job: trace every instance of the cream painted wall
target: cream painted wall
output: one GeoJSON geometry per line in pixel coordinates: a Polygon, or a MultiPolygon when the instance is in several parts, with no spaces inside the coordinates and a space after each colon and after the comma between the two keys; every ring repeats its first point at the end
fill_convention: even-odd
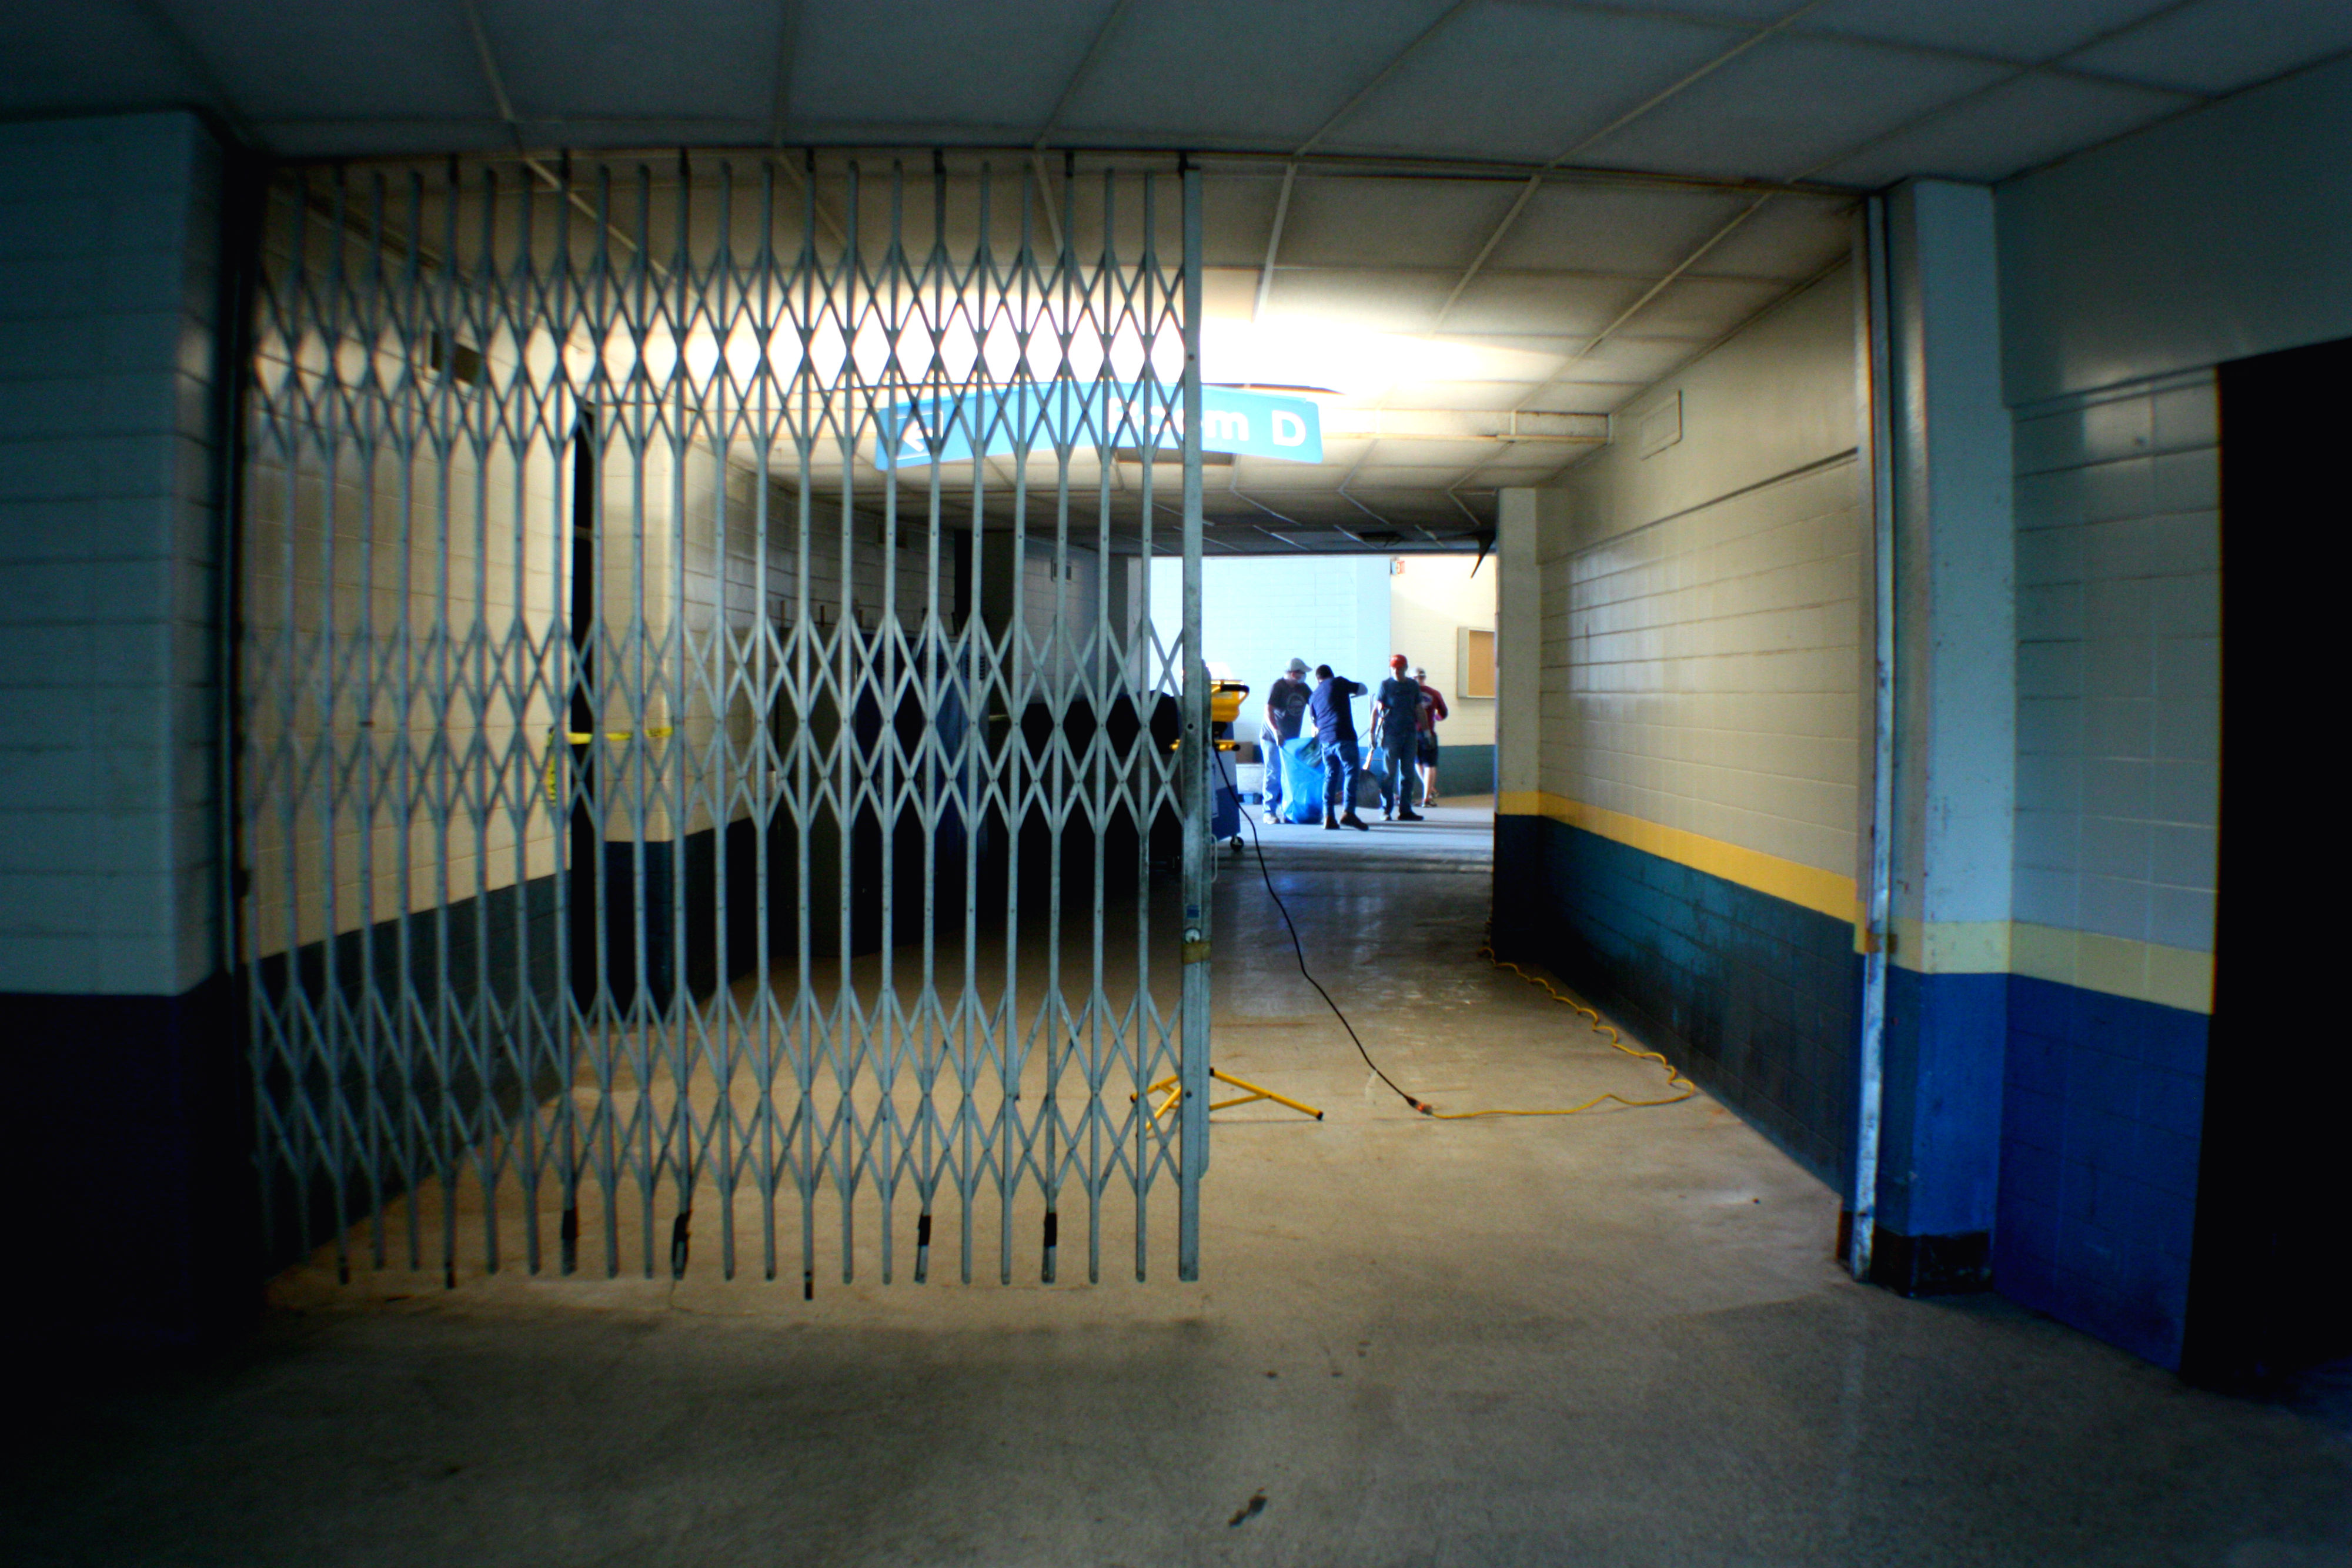
{"type": "Polygon", "coordinates": [[[478,462],[460,446],[446,464],[446,514],[434,460],[387,455],[364,466],[345,449],[331,465],[307,434],[291,444],[263,417],[248,444],[241,587],[242,794],[257,810],[242,833],[251,887],[249,949],[259,956],[553,871],[554,823],[535,770],[505,778],[478,834],[460,802],[489,779],[478,747],[499,758],[518,743],[542,758],[561,705],[550,695],[557,661],[545,641],[556,620],[551,463],[478,462]],[[458,696],[443,709],[432,694],[442,684],[497,696],[458,696]]]}
{"type": "Polygon", "coordinates": [[[0,125],[0,563],[10,590],[0,603],[0,991],[178,997],[219,967],[215,611],[219,541],[212,481],[215,458],[213,314],[223,174],[217,148],[194,115],[174,113],[0,125]]]}
{"type": "Polygon", "coordinates": [[[2003,389],[2015,416],[2017,636],[2015,965],[2019,971],[2202,1012],[2210,1007],[2220,768],[2220,450],[2214,368],[2221,361],[2352,335],[2352,177],[2340,149],[2352,102],[2352,61],[2339,60],[2294,74],[1999,187],[2003,389]]]}
{"type": "Polygon", "coordinates": [[[1457,664],[1460,628],[1495,630],[1498,561],[1491,552],[1484,559],[1464,555],[1422,555],[1393,558],[1390,580],[1389,633],[1391,648],[1429,671],[1429,682],[1444,694],[1450,715],[1438,729],[1442,745],[1493,745],[1496,731],[1496,699],[1461,697],[1457,664]]]}
{"type": "Polygon", "coordinates": [[[1570,470],[1559,486],[1575,499],[1570,527],[1580,548],[1703,506],[1856,449],[1853,281],[1850,267],[1842,265],[1694,362],[1663,381],[1612,420],[1612,442],[1570,470]],[[1680,396],[1683,437],[1646,456],[1641,452],[1645,420],[1680,396]]]}
{"type": "Polygon", "coordinates": [[[1855,451],[1853,279],[1843,267],[1656,389],[1619,426],[1620,437],[1568,475],[1559,489],[1566,526],[1543,529],[1540,789],[1549,795],[1850,877],[1855,869],[1867,511],[1855,451]],[[1681,439],[1643,456],[1641,414],[1680,393],[1681,439]]]}

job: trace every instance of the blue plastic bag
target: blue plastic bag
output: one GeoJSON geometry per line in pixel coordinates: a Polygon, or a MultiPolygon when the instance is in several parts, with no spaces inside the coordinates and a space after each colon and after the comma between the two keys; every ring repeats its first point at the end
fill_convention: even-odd
{"type": "Polygon", "coordinates": [[[1311,824],[1320,821],[1324,804],[1325,782],[1321,747],[1316,737],[1305,737],[1280,743],[1283,796],[1279,810],[1284,821],[1295,824],[1311,824]]]}

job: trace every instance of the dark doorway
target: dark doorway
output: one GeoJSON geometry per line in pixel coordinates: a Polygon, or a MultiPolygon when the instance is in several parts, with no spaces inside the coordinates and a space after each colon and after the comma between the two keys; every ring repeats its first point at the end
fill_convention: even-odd
{"type": "Polygon", "coordinates": [[[569,973],[574,998],[583,1009],[593,1005],[605,967],[600,917],[604,867],[604,831],[598,807],[598,747],[593,742],[601,721],[596,701],[595,634],[598,601],[597,484],[600,457],[593,413],[581,413],[572,439],[571,545],[568,624],[577,673],[567,706],[570,761],[575,787],[567,818],[569,973]]]}
{"type": "Polygon", "coordinates": [[[2329,695],[2341,663],[2342,579],[2320,564],[2338,549],[2348,515],[2341,453],[2352,415],[2352,339],[2227,363],[2220,371],[2221,476],[2222,738],[2215,985],[2182,1373],[2206,1385],[2254,1391],[2276,1387],[2300,1369],[2352,1354],[2352,1312],[2338,1270],[2352,1230],[2352,1141],[2340,1124],[2351,1079],[2333,966],[2340,854],[2327,815],[2337,768],[2323,759],[2341,739],[2343,699],[2329,695]]]}

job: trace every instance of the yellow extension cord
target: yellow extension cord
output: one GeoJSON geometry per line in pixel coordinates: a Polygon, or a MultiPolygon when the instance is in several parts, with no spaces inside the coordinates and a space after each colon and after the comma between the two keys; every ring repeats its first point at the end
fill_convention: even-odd
{"type": "Polygon", "coordinates": [[[1559,1109],[1494,1109],[1448,1113],[1431,1110],[1427,1113],[1438,1121],[1511,1116],[1564,1116],[1583,1113],[1612,1101],[1633,1109],[1676,1104],[1696,1096],[1699,1091],[1662,1054],[1624,1045],[1615,1027],[1607,1024],[1596,1010],[1559,989],[1550,980],[1497,956],[1490,945],[1482,946],[1478,953],[1498,967],[1506,969],[1543,988],[1554,1000],[1569,1006],[1588,1018],[1594,1032],[1604,1034],[1612,1049],[1636,1058],[1654,1061],[1666,1070],[1669,1086],[1682,1088],[1682,1092],[1663,1099],[1633,1100],[1613,1092],[1604,1093],[1576,1106],[1559,1109]]]}

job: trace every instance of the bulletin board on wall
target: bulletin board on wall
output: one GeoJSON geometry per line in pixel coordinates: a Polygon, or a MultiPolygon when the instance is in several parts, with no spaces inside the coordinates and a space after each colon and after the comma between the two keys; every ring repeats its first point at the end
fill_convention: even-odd
{"type": "Polygon", "coordinates": [[[1493,698],[1496,695],[1495,646],[1496,633],[1490,630],[1462,627],[1457,630],[1457,696],[1467,698],[1493,698]]]}

